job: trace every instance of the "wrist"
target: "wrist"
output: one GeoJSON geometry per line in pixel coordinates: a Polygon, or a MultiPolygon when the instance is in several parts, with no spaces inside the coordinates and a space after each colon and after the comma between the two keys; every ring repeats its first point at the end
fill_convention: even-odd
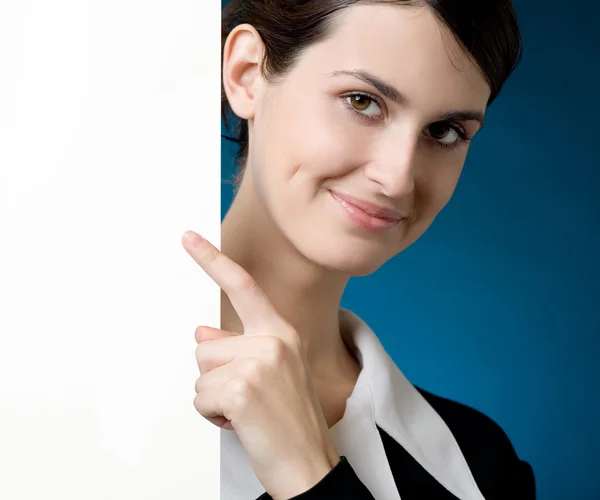
{"type": "Polygon", "coordinates": [[[273,484],[269,491],[268,491],[273,500],[287,500],[308,491],[325,478],[340,461],[340,456],[335,450],[330,449],[319,455],[299,461],[291,461],[287,462],[284,470],[279,469],[275,475],[277,484],[273,484]]]}

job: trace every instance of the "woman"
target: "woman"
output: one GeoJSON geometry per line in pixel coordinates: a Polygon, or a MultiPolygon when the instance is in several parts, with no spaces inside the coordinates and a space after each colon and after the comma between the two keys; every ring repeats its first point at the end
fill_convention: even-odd
{"type": "Polygon", "coordinates": [[[517,457],[507,436],[493,421],[473,409],[414,387],[401,373],[367,325],[354,314],[339,307],[349,276],[369,275],[420,237],[451,198],[464,164],[470,140],[481,129],[486,108],[495,98],[520,57],[520,37],[510,0],[353,1],[249,0],[231,2],[224,11],[223,90],[225,108],[239,118],[240,168],[236,197],[222,225],[222,253],[189,231],[183,245],[222,289],[221,330],[200,326],[196,331],[199,372],[194,403],[201,415],[222,428],[221,490],[223,499],[480,499],[536,498],[532,468],[517,457]]]}

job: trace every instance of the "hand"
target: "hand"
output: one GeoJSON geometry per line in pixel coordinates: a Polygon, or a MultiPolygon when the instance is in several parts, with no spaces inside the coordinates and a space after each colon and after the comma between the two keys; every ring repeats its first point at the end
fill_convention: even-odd
{"type": "Polygon", "coordinates": [[[219,427],[235,430],[248,456],[256,474],[268,493],[276,500],[290,498],[306,491],[320,481],[338,462],[340,458],[334,447],[312,380],[298,334],[282,316],[249,274],[208,242],[200,238],[196,246],[192,240],[198,234],[188,231],[183,238],[183,247],[228,296],[244,327],[244,335],[208,327],[197,327],[195,334],[197,343],[196,356],[201,375],[196,382],[194,405],[200,414],[219,427]]]}

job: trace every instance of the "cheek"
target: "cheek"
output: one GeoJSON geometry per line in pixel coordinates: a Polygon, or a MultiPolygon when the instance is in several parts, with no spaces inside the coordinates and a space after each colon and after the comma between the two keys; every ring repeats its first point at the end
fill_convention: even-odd
{"type": "Polygon", "coordinates": [[[261,131],[260,136],[269,138],[269,144],[260,145],[262,159],[260,163],[263,174],[269,177],[273,184],[289,184],[289,188],[301,188],[311,184],[316,187],[326,179],[340,177],[355,169],[365,160],[367,135],[352,123],[352,117],[347,116],[340,103],[326,101],[312,106],[300,106],[294,102],[287,101],[284,105],[278,107],[277,114],[272,116],[265,130],[261,131]]]}

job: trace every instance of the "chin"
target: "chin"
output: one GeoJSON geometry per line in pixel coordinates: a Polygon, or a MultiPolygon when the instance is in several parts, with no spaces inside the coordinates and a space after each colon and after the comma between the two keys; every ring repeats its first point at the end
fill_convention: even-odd
{"type": "Polygon", "coordinates": [[[360,277],[370,275],[379,269],[386,261],[381,259],[375,260],[351,258],[352,259],[338,260],[339,261],[326,262],[320,265],[326,268],[333,271],[355,277],[360,277]]]}
{"type": "Polygon", "coordinates": [[[297,239],[292,242],[298,251],[307,259],[319,266],[334,272],[357,277],[365,276],[374,273],[387,262],[413,244],[423,232],[422,227],[404,228],[403,232],[394,235],[390,238],[372,238],[366,239],[350,236],[344,231],[339,232],[334,228],[327,231],[320,231],[317,238],[314,232],[304,239],[297,239]]]}
{"type": "Polygon", "coordinates": [[[373,263],[368,263],[364,265],[345,266],[344,268],[339,268],[338,272],[346,274],[353,277],[363,277],[371,274],[378,270],[382,266],[384,262],[382,262],[374,266],[373,263]]]}
{"type": "Polygon", "coordinates": [[[322,246],[318,248],[308,249],[303,254],[310,260],[319,266],[333,272],[358,277],[365,276],[371,274],[376,271],[388,260],[393,256],[384,256],[379,252],[368,251],[364,249],[353,247],[340,245],[341,248],[325,248],[322,246]]]}

